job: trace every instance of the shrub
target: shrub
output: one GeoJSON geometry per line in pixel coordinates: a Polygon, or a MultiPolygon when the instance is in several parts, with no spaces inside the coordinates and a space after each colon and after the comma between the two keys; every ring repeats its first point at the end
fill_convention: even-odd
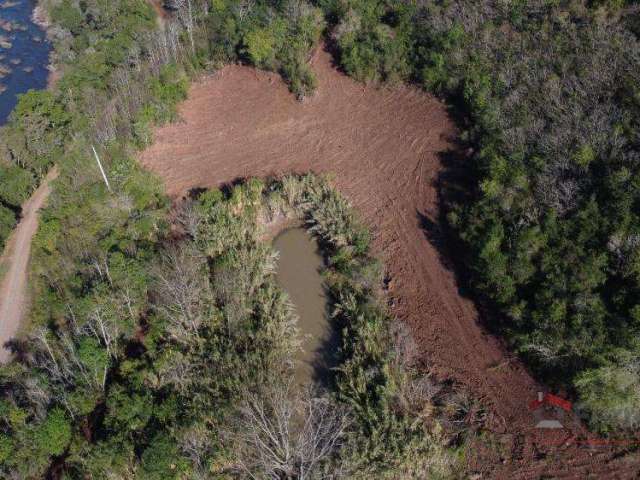
{"type": "Polygon", "coordinates": [[[68,446],[71,439],[71,426],[64,412],[60,409],[53,409],[48,414],[43,423],[37,427],[35,434],[36,447],[41,451],[49,455],[61,455],[68,446]]]}
{"type": "Polygon", "coordinates": [[[247,9],[235,7],[233,3],[220,0],[213,5],[216,13],[209,21],[215,43],[213,47],[214,55],[225,60],[233,60],[238,57],[257,67],[279,72],[288,84],[292,92],[301,98],[312,93],[315,87],[315,77],[306,64],[310,50],[317,44],[323,25],[321,13],[303,0],[290,0],[276,4],[257,2],[247,9]]]}
{"type": "Polygon", "coordinates": [[[580,396],[580,402],[579,407],[588,414],[590,423],[600,431],[604,433],[612,433],[623,430],[630,432],[636,432],[640,426],[640,359],[623,352],[615,363],[598,368],[582,372],[575,380],[575,386],[580,396]]]}
{"type": "Polygon", "coordinates": [[[0,166],[0,200],[6,204],[15,207],[21,206],[27,199],[31,193],[35,181],[32,173],[14,165],[7,167],[0,166]]]}
{"type": "Polygon", "coordinates": [[[258,30],[249,31],[245,36],[246,51],[252,63],[259,67],[273,69],[275,65],[276,56],[275,51],[275,47],[276,41],[275,36],[271,30],[267,29],[256,29],[258,30]]]}
{"type": "Polygon", "coordinates": [[[4,247],[6,240],[11,233],[16,223],[16,219],[13,211],[1,205],[0,206],[0,247],[4,247]]]}

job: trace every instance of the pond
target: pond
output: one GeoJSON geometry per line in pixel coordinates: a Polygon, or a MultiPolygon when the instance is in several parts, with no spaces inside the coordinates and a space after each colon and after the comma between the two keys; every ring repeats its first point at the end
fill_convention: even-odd
{"type": "Polygon", "coordinates": [[[320,272],[323,266],[323,259],[319,252],[317,243],[303,228],[292,228],[284,231],[275,238],[273,244],[274,248],[279,254],[277,273],[277,282],[288,294],[299,318],[298,326],[301,337],[301,349],[295,357],[295,381],[298,386],[317,384],[328,387],[331,377],[331,368],[337,364],[337,355],[339,344],[338,334],[331,325],[328,313],[328,299],[320,272]]]}
{"type": "Polygon", "coordinates": [[[46,87],[49,73],[48,66],[51,47],[44,31],[33,22],[32,16],[36,2],[32,0],[0,0],[0,125],[4,124],[17,102],[17,95],[26,92],[31,89],[41,89],[46,87]]]}

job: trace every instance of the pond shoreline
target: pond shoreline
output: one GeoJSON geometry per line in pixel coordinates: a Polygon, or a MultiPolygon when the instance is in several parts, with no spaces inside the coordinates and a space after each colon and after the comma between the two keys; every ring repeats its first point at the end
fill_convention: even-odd
{"type": "Polygon", "coordinates": [[[275,238],[286,230],[294,228],[306,228],[303,220],[294,216],[290,217],[282,214],[278,214],[269,221],[263,219],[258,221],[258,223],[263,230],[262,234],[259,237],[261,241],[268,242],[272,242],[275,238]]]}

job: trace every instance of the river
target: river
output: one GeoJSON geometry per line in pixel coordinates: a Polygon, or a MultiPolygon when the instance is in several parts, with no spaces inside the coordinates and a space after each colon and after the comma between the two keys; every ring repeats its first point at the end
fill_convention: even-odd
{"type": "Polygon", "coordinates": [[[42,28],[34,23],[32,19],[33,12],[36,2],[32,0],[0,0],[0,125],[4,124],[17,102],[18,94],[26,92],[31,89],[41,89],[46,87],[49,73],[48,66],[51,46],[42,28]]]}

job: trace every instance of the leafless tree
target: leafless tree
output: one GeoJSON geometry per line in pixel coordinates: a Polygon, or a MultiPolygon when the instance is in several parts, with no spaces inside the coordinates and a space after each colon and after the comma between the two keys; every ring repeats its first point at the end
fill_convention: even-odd
{"type": "Polygon", "coordinates": [[[180,247],[172,247],[163,254],[161,264],[154,269],[155,285],[154,291],[155,295],[154,302],[156,310],[162,314],[169,322],[168,331],[177,342],[188,343],[197,332],[201,324],[206,317],[210,303],[209,294],[210,290],[205,259],[194,248],[180,247]]]}
{"type": "Polygon", "coordinates": [[[46,417],[47,412],[51,399],[51,391],[47,388],[35,377],[31,375],[25,375],[19,378],[19,379],[23,392],[23,399],[31,405],[37,417],[42,420],[46,417]]]}
{"type": "Polygon", "coordinates": [[[187,200],[178,212],[177,219],[179,223],[187,234],[191,235],[191,238],[195,239],[198,232],[198,227],[201,220],[201,214],[197,207],[196,203],[191,200],[187,200]]]}
{"type": "Polygon", "coordinates": [[[171,351],[162,362],[158,362],[157,367],[157,382],[154,386],[159,389],[167,385],[171,385],[178,391],[186,395],[189,390],[197,379],[199,369],[204,368],[198,361],[197,357],[186,355],[178,351],[171,351]]]}
{"type": "Polygon", "coordinates": [[[616,260],[617,268],[621,271],[629,270],[633,268],[635,254],[640,248],[640,234],[628,233],[630,234],[615,234],[611,236],[607,244],[607,248],[614,256],[616,260]]]}
{"type": "MultiPolygon", "coordinates": [[[[77,346],[77,332],[73,328],[69,331],[64,331],[57,336],[43,327],[35,330],[31,335],[33,350],[29,362],[32,366],[46,373],[49,381],[49,390],[52,396],[62,403],[73,418],[77,414],[76,409],[69,400],[69,395],[75,388],[84,387],[100,392],[104,391],[107,373],[110,365],[108,361],[101,365],[97,364],[96,368],[89,367],[81,360],[77,346]]],[[[32,389],[36,385],[31,385],[32,389]]]]}
{"type": "Polygon", "coordinates": [[[196,25],[196,18],[201,5],[194,0],[169,0],[164,3],[168,8],[177,12],[177,15],[188,34],[191,51],[193,55],[195,52],[194,32],[196,25]]]}
{"type": "Polygon", "coordinates": [[[556,363],[561,359],[563,355],[558,352],[557,348],[550,345],[539,342],[531,342],[523,346],[523,348],[534,355],[542,362],[549,365],[556,363]]]}
{"type": "Polygon", "coordinates": [[[105,346],[108,356],[114,358],[117,356],[117,349],[116,344],[120,334],[120,330],[119,319],[109,314],[99,305],[89,316],[88,321],[84,324],[82,328],[97,339],[105,346]]]}
{"type": "Polygon", "coordinates": [[[175,20],[169,20],[166,24],[164,29],[154,31],[149,33],[144,43],[151,71],[156,75],[159,71],[160,67],[178,59],[183,48],[180,41],[180,35],[184,28],[182,24],[175,20]]]}
{"type": "Polygon", "coordinates": [[[234,7],[236,9],[238,18],[242,21],[250,14],[253,9],[255,5],[255,0],[241,0],[235,4],[234,7]]]}
{"type": "Polygon", "coordinates": [[[542,204],[554,210],[559,216],[563,216],[570,212],[576,207],[579,193],[579,183],[574,179],[565,175],[561,176],[550,172],[545,172],[542,174],[538,175],[536,185],[536,193],[542,204]]]}
{"type": "Polygon", "coordinates": [[[211,445],[211,431],[205,426],[201,424],[197,424],[185,431],[181,436],[179,442],[179,447],[184,456],[190,459],[193,469],[190,477],[194,480],[206,480],[211,478],[207,457],[210,453],[211,445]]]}
{"type": "Polygon", "coordinates": [[[240,248],[234,251],[227,265],[217,268],[214,273],[214,287],[217,301],[224,306],[230,334],[251,311],[251,300],[262,285],[266,277],[275,271],[276,260],[277,254],[265,245],[258,245],[250,248],[240,248]]]}
{"type": "Polygon", "coordinates": [[[234,435],[238,446],[238,467],[250,478],[279,480],[285,478],[306,479],[323,477],[321,465],[337,450],[349,424],[348,416],[344,408],[338,406],[327,397],[314,397],[308,393],[298,397],[291,396],[291,388],[285,386],[271,386],[260,392],[247,394],[236,431],[234,435]]]}

